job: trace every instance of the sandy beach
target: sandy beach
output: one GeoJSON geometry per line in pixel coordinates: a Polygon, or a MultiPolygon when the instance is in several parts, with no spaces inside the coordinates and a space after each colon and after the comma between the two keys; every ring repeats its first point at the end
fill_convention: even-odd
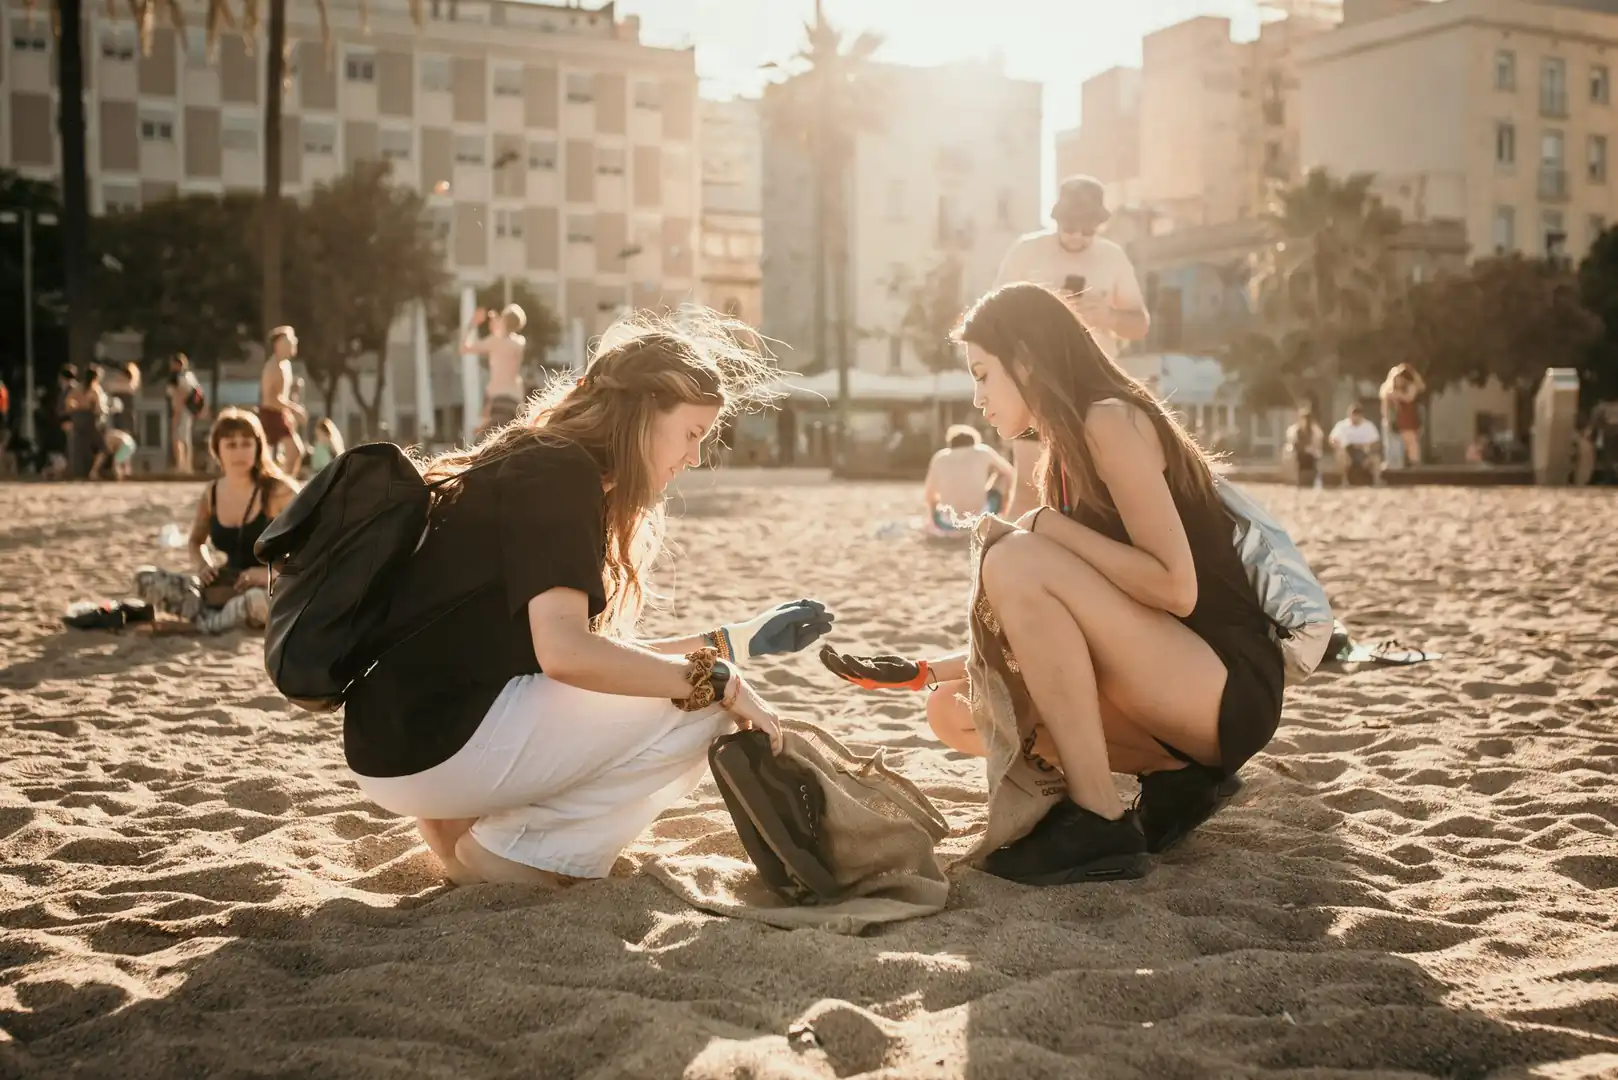
{"type": "MultiPolygon", "coordinates": [[[[1248,769],[1239,799],[1137,883],[1030,889],[966,871],[945,913],[856,937],[772,928],[694,911],[636,866],[651,854],[725,847],[730,823],[708,782],[625,853],[612,878],[549,895],[513,886],[447,887],[412,827],[363,799],[343,768],[339,718],[306,715],[275,695],[255,640],[67,632],[58,617],[71,600],[125,594],[133,567],[159,558],[158,529],[189,520],[198,485],[0,485],[0,1077],[824,1077],[861,1075],[962,1077],[1589,1077],[1618,1075],[1618,501],[1602,492],[1417,488],[1338,492],[1254,489],[1294,531],[1357,638],[1397,638],[1448,654],[1439,664],[1318,676],[1290,695],[1279,737],[1248,769]]],[[[839,615],[835,644],[865,651],[940,651],[965,639],[966,554],[897,523],[918,515],[909,486],[813,484],[774,488],[698,481],[672,533],[684,552],[649,631],[693,631],[802,594],[825,600],[839,615]]],[[[917,695],[863,695],[836,684],[809,652],[752,669],[770,699],[861,748],[880,744],[950,820],[946,852],[964,850],[984,810],[981,765],[933,742],[917,695]]]]}

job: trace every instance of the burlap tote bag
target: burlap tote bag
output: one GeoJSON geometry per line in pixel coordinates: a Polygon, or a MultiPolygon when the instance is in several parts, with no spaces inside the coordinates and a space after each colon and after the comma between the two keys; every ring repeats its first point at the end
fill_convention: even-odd
{"type": "Polygon", "coordinates": [[[768,890],[747,858],[726,814],[723,828],[676,852],[654,854],[643,863],[644,868],[694,907],[723,915],[755,919],[782,928],[813,927],[855,935],[872,926],[942,911],[948,899],[949,884],[934,848],[947,834],[949,826],[920,789],[886,765],[880,749],[868,756],[858,756],[820,728],[804,722],[785,721],[783,752],[811,769],[820,779],[827,803],[823,825],[828,860],[841,891],[841,899],[812,906],[792,906],[768,890]]]}

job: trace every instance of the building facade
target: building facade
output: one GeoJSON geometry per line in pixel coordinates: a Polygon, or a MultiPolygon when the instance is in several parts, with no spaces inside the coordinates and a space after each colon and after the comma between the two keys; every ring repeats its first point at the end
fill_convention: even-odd
{"type": "Polygon", "coordinates": [[[1081,88],[1081,124],[1077,127],[1055,135],[1056,182],[1076,174],[1091,175],[1107,187],[1110,206],[1126,206],[1137,200],[1141,141],[1140,102],[1140,68],[1116,67],[1085,81],[1081,88]]]}
{"type": "Polygon", "coordinates": [[[701,102],[701,161],[702,177],[700,230],[702,261],[701,301],[710,308],[736,316],[755,327],[762,325],[763,183],[763,149],[760,103],[757,99],[738,98],[728,101],[701,102]]]}
{"type": "Polygon", "coordinates": [[[1389,0],[1348,0],[1343,27],[1310,42],[1299,54],[1304,164],[1332,169],[1335,173],[1375,172],[1378,193],[1409,220],[1449,217],[1464,222],[1472,256],[1509,252],[1578,259],[1618,212],[1612,174],[1618,127],[1612,85],[1618,54],[1618,4],[1588,0],[1448,0],[1442,4],[1389,0]]]}
{"type": "Polygon", "coordinates": [[[977,64],[924,68],[876,65],[871,77],[878,88],[880,123],[858,136],[843,198],[848,208],[846,234],[827,237],[833,264],[846,250],[846,282],[834,271],[829,286],[827,356],[814,357],[814,185],[803,144],[766,124],[764,172],[764,310],[766,335],[792,347],[785,364],[805,373],[834,366],[839,342],[846,342],[852,367],[860,371],[917,377],[931,376],[925,358],[904,325],[913,285],[948,266],[958,283],[958,311],[991,286],[1004,255],[1018,235],[1041,227],[1041,89],[1038,83],[1010,79],[991,66],[977,64]]]}
{"type": "MultiPolygon", "coordinates": [[[[365,158],[391,161],[395,176],[426,194],[447,241],[450,269],[462,286],[520,279],[559,313],[570,330],[571,353],[626,307],[674,303],[695,297],[701,276],[697,238],[700,188],[695,53],[644,46],[635,17],[617,18],[610,3],[599,9],[494,0],[430,0],[418,30],[404,0],[379,0],[363,15],[355,0],[329,0],[330,49],[326,48],[313,5],[290,5],[288,39],[294,42],[282,131],[283,191],[295,199],[365,158]]],[[[91,210],[97,214],[189,192],[260,191],[263,171],[263,51],[226,32],[211,56],[198,16],[184,34],[160,25],[143,55],[130,17],[87,6],[86,82],[91,210]]],[[[5,0],[0,62],[0,165],[43,180],[60,177],[60,156],[55,127],[55,54],[47,17],[5,0]]],[[[411,330],[404,324],[390,352],[394,434],[416,430],[411,330]]],[[[454,373],[434,370],[438,410],[459,397],[454,373]]]]}

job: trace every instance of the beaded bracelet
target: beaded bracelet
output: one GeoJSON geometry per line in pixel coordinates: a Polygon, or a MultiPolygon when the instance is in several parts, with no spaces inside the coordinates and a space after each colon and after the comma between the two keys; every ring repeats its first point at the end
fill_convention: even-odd
{"type": "Polygon", "coordinates": [[[717,651],[712,648],[703,648],[687,654],[685,658],[689,663],[684,677],[692,689],[691,693],[684,698],[670,699],[681,711],[694,712],[707,708],[715,703],[714,670],[719,658],[717,651]]]}
{"type": "Polygon", "coordinates": [[[720,659],[727,660],[734,660],[734,649],[728,632],[723,626],[715,630],[702,634],[700,638],[716,651],[720,659]]]}

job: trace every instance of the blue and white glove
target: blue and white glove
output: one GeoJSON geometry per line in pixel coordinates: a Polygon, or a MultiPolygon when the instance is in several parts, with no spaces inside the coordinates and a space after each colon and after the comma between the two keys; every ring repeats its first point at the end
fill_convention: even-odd
{"type": "Polygon", "coordinates": [[[801,599],[773,607],[743,623],[725,625],[702,636],[717,649],[721,657],[728,660],[754,658],[766,655],[795,652],[807,647],[827,632],[834,622],[834,616],[818,601],[801,599]]]}

